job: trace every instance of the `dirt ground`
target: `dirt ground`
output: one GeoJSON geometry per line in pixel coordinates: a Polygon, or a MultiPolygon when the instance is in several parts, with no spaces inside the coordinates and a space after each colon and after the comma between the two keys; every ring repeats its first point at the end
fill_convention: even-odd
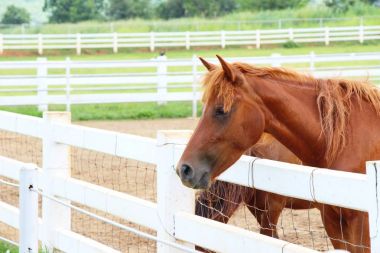
{"type": "MultiPolygon", "coordinates": [[[[156,174],[154,165],[108,155],[84,149],[72,148],[71,155],[72,167],[71,172],[73,177],[129,194],[152,201],[156,201],[156,174]]],[[[325,233],[318,211],[314,209],[298,211],[287,209],[282,213],[278,226],[279,238],[319,250],[333,249],[325,233]]],[[[155,252],[156,248],[154,243],[136,236],[73,211],[72,216],[72,230],[104,243],[124,252],[155,252]]],[[[155,138],[157,130],[184,129],[194,129],[198,120],[192,119],[166,119],[162,120],[116,121],[97,121],[73,122],[76,124],[134,134],[155,138]]],[[[0,132],[0,155],[6,156],[28,162],[33,162],[41,165],[41,141],[37,139],[5,132],[0,132]]],[[[255,219],[245,206],[241,206],[228,223],[254,231],[259,231],[259,226],[255,219]]],[[[0,200],[17,206],[18,198],[16,190],[0,184],[0,200]]],[[[4,224],[0,224],[0,235],[17,241],[17,232],[4,224]]],[[[117,221],[155,235],[155,232],[98,211],[89,209],[89,210],[117,221]]]]}

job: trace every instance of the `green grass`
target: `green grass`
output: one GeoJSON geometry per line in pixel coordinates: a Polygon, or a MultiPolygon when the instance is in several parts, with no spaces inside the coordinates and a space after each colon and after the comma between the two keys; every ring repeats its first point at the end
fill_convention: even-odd
{"type": "Polygon", "coordinates": [[[10,253],[18,253],[18,247],[15,246],[2,241],[0,241],[0,252],[3,253],[7,252],[8,249],[10,253]]]}
{"type": "MultiPolygon", "coordinates": [[[[170,48],[166,49],[166,54],[169,59],[184,58],[189,59],[194,55],[206,57],[213,57],[217,54],[227,57],[244,57],[269,56],[274,53],[279,53],[283,55],[309,54],[312,50],[317,54],[347,53],[362,52],[379,52],[380,41],[369,41],[362,44],[355,42],[332,42],[329,46],[325,46],[321,43],[317,44],[302,44],[297,48],[285,48],[280,45],[264,46],[260,49],[256,49],[254,46],[240,47],[227,47],[226,49],[216,48],[191,48],[189,51],[182,48],[170,48]]],[[[58,55],[56,51],[46,51],[45,57],[49,60],[64,60],[67,56],[74,60],[132,60],[143,59],[148,60],[158,56],[159,48],[156,52],[152,52],[145,50],[133,50],[123,49],[118,53],[114,54],[110,51],[106,50],[90,50],[84,51],[82,55],[76,55],[74,50],[61,50],[58,55]]],[[[20,53],[19,57],[10,55],[4,56],[0,56],[0,61],[36,60],[39,56],[35,53],[28,55],[24,55],[20,53]]],[[[32,74],[35,72],[24,70],[6,70],[0,73],[7,74],[11,74],[23,71],[23,74],[32,74]]],[[[143,71],[136,69],[131,69],[130,72],[143,71]]],[[[116,71],[113,68],[112,72],[116,71]]],[[[127,70],[123,69],[124,73],[127,70]]],[[[64,73],[59,71],[57,73],[64,73]]]]}
{"type": "MultiPolygon", "coordinates": [[[[159,105],[156,103],[150,102],[148,103],[126,103],[104,104],[74,105],[71,106],[72,119],[73,121],[86,120],[110,120],[133,119],[145,119],[190,117],[192,113],[192,107],[191,102],[170,102],[163,105],[159,105]]],[[[36,106],[0,106],[0,110],[3,110],[28,115],[39,117],[42,117],[42,113],[38,111],[36,106]]],[[[66,108],[62,105],[50,105],[48,110],[55,111],[61,111],[66,108]]],[[[201,112],[201,105],[198,103],[198,116],[201,112]]]]}

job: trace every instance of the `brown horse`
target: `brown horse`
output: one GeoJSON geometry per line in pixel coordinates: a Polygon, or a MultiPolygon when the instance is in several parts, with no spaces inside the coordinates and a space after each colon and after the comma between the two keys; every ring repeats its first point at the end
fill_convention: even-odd
{"type": "MultiPolygon", "coordinates": [[[[260,233],[266,235],[278,238],[278,234],[276,228],[277,223],[282,211],[285,207],[295,209],[308,209],[314,206],[308,201],[291,198],[259,190],[221,181],[217,181],[213,183],[208,191],[202,191],[197,198],[195,211],[196,215],[208,218],[225,223],[227,223],[229,219],[242,203],[245,203],[250,212],[255,216],[260,226],[260,233]]],[[[299,159],[283,145],[272,136],[264,133],[261,137],[259,141],[246,152],[247,155],[274,160],[297,164],[301,163],[299,159]]]]}
{"type": "MultiPolygon", "coordinates": [[[[219,57],[221,68],[201,60],[209,71],[206,75],[204,81],[205,90],[203,99],[205,104],[203,115],[182,156],[177,168],[177,171],[185,185],[194,188],[207,188],[215,178],[235,162],[250,147],[257,142],[263,132],[270,133],[302,160],[303,164],[318,167],[324,167],[348,172],[365,173],[365,161],[380,159],[380,95],[377,89],[367,83],[340,79],[318,79],[280,68],[257,67],[242,63],[229,64],[219,57]]],[[[322,212],[322,221],[335,249],[345,249],[351,252],[370,252],[370,239],[367,213],[317,203],[316,207],[322,212]]]]}

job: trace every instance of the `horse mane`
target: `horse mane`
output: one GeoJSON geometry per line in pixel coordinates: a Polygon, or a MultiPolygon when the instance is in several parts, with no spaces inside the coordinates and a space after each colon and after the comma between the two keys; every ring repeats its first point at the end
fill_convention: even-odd
{"type": "MultiPolygon", "coordinates": [[[[380,93],[377,88],[366,81],[359,81],[340,79],[319,79],[287,69],[274,67],[258,67],[243,63],[233,63],[232,66],[240,71],[243,75],[252,76],[269,80],[278,81],[279,84],[284,82],[291,83],[296,85],[312,87],[316,89],[317,95],[317,104],[319,112],[322,132],[321,135],[325,135],[326,145],[325,158],[329,166],[342,151],[347,143],[346,136],[348,121],[351,110],[352,101],[356,100],[360,108],[362,107],[362,102],[365,101],[371,104],[377,115],[380,115],[380,93]]],[[[217,68],[207,73],[204,79],[204,90],[203,101],[209,101],[210,98],[215,98],[223,103],[224,110],[229,111],[234,101],[239,85],[232,84],[225,78],[222,68],[217,68]]]]}

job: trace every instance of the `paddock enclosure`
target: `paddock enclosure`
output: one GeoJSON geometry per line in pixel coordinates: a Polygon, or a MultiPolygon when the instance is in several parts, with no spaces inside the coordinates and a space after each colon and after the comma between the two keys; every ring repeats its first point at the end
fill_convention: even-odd
{"type": "MultiPolygon", "coordinates": [[[[67,113],[46,112],[43,119],[11,113],[0,112],[1,144],[0,172],[1,202],[0,214],[1,226],[0,236],[12,241],[18,242],[18,216],[26,212],[18,211],[18,184],[20,169],[29,166],[41,168],[35,172],[39,190],[30,193],[39,195],[39,229],[35,236],[48,248],[54,248],[67,252],[177,252],[171,243],[191,248],[194,244],[220,252],[314,252],[332,249],[320,221],[320,215],[314,210],[297,211],[285,210],[278,225],[280,240],[260,235],[252,231],[258,231],[259,227],[250,213],[243,207],[234,215],[229,226],[192,215],[197,193],[182,186],[173,168],[183,149],[190,131],[160,131],[157,139],[70,124],[67,113]],[[126,231],[125,226],[135,228],[157,238],[157,242],[126,231]],[[81,209],[107,218],[120,225],[115,225],[83,213],[81,209]],[[51,196],[60,202],[52,201],[51,196]],[[205,236],[211,233],[214,237],[205,236]]],[[[243,157],[221,176],[220,180],[291,196],[365,211],[369,211],[373,252],[376,252],[378,218],[377,183],[376,162],[368,162],[367,175],[362,175],[286,164],[263,159],[255,161],[252,157],[243,157]],[[366,191],[368,198],[363,198],[354,193],[366,191]],[[293,178],[300,184],[295,185],[293,178]],[[327,185],[330,191],[324,191],[327,185]]],[[[184,124],[188,129],[196,123],[185,119],[184,124]]],[[[24,245],[24,234],[21,230],[20,245],[24,245]]],[[[154,136],[155,129],[153,128],[147,135],[154,136]]],[[[154,121],[144,123],[154,127],[154,121]]],[[[166,126],[173,126],[169,119],[166,126]]],[[[159,127],[165,127],[161,121],[159,127]]],[[[110,124],[109,129],[116,128],[110,124]]]]}
{"type": "MultiPolygon", "coordinates": [[[[194,215],[194,205],[208,205],[198,200],[200,193],[183,186],[174,170],[176,164],[195,126],[201,91],[200,81],[204,71],[196,55],[188,59],[171,59],[161,55],[155,59],[135,60],[53,60],[42,57],[32,61],[5,61],[0,64],[0,106],[37,106],[44,113],[42,118],[0,111],[0,239],[19,246],[21,250],[31,248],[30,252],[37,252],[37,248],[73,253],[112,252],[156,252],[161,253],[196,252],[196,245],[214,252],[300,253],[333,251],[331,240],[345,241],[345,237],[329,238],[322,223],[320,211],[309,207],[303,210],[284,209],[276,227],[279,239],[259,235],[260,226],[251,212],[261,211],[254,206],[240,205],[226,225],[194,215]],[[140,102],[163,104],[172,101],[192,101],[193,119],[173,119],[126,121],[88,121],[71,123],[69,112],[48,112],[49,107],[63,105],[70,111],[71,105],[140,102]]],[[[380,252],[380,215],[378,161],[367,161],[367,174],[357,174],[290,164],[252,157],[244,156],[217,179],[229,183],[311,201],[368,212],[370,224],[371,252],[380,252]]],[[[283,43],[287,41],[328,43],[343,40],[363,42],[380,39],[379,27],[358,26],[341,28],[281,29],[266,31],[225,31],[184,33],[140,34],[132,39],[125,34],[23,35],[0,35],[0,52],[23,49],[36,50],[41,53],[56,46],[76,49],[78,55],[86,48],[112,48],[114,52],[123,47],[146,47],[152,50],[165,46],[191,48],[195,46],[229,46],[247,43],[256,47],[266,44],[283,43]]],[[[228,61],[241,61],[262,66],[291,67],[318,77],[336,76],[357,79],[368,79],[378,85],[380,78],[379,64],[380,53],[369,52],[364,53],[318,54],[312,52],[301,55],[275,55],[255,57],[227,58],[228,61]]],[[[223,194],[209,192],[212,199],[218,203],[218,208],[207,206],[209,211],[218,215],[225,215],[219,208],[224,205],[239,205],[223,194]]],[[[355,245],[360,249],[367,250],[364,245],[355,245]]]]}

